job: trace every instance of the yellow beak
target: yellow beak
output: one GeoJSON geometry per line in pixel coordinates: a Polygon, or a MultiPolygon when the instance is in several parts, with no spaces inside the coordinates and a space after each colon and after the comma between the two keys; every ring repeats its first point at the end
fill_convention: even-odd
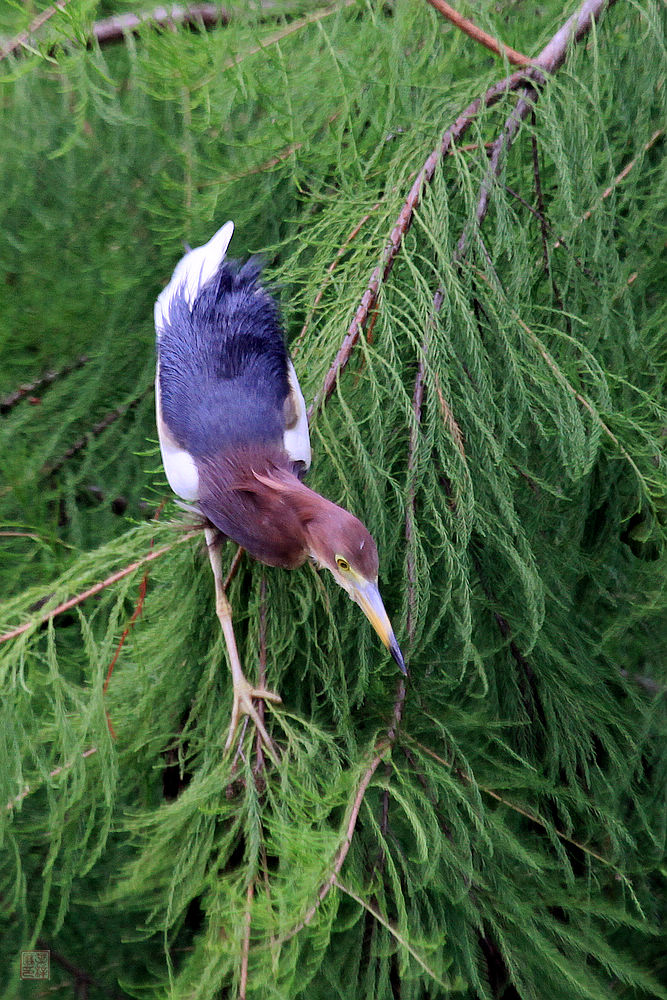
{"type": "Polygon", "coordinates": [[[373,627],[392,656],[403,674],[407,676],[407,670],[404,660],[382,601],[377,585],[369,581],[364,581],[353,587],[352,598],[359,604],[373,627]]]}

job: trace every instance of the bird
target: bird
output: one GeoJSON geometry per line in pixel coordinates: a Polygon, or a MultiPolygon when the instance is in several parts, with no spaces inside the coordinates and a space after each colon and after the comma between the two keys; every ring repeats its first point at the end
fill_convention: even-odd
{"type": "Polygon", "coordinates": [[[312,463],[306,405],[286,343],[280,310],[273,293],[261,282],[262,262],[255,257],[243,262],[226,258],[235,223],[227,221],[204,246],[187,250],[155,303],[156,353],[156,421],[163,465],[170,488],[203,519],[207,547],[215,584],[216,611],[224,636],[233,685],[233,704],[225,752],[232,746],[241,717],[250,716],[267,748],[273,745],[256,706],[257,701],[281,702],[278,693],[251,684],[244,675],[235,640],[231,609],[223,582],[220,538],[230,538],[260,563],[294,570],[310,559],[327,570],[363,611],[404,675],[408,671],[378,589],[379,556],[374,539],[358,517],[312,490],[302,479],[312,463]]]}

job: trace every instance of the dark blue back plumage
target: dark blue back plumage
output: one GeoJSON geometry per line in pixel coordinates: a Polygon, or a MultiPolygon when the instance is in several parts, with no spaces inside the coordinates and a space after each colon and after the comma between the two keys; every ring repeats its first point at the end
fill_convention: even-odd
{"type": "Polygon", "coordinates": [[[211,280],[201,288],[192,308],[178,290],[171,301],[167,319],[158,341],[162,417],[172,435],[194,458],[218,455],[235,445],[266,444],[282,447],[284,427],[284,402],[289,392],[288,359],[278,306],[259,281],[261,264],[251,259],[242,266],[238,261],[225,260],[211,280]]]}

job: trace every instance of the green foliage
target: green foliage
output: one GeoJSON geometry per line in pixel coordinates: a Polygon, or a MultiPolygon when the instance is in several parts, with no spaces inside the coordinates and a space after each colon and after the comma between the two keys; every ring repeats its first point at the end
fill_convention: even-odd
{"type": "MultiPolygon", "coordinates": [[[[261,768],[250,728],[237,755],[223,757],[232,692],[201,535],[184,538],[181,513],[170,501],[158,523],[146,519],[167,496],[152,413],[152,304],[187,243],[200,244],[230,216],[236,221],[233,255],[262,251],[280,298],[305,399],[315,398],[396,222],[412,180],[448,125],[507,68],[421,2],[240,6],[214,30],[158,30],[149,24],[114,48],[85,47],[93,18],[121,8],[73,0],[23,53],[4,59],[0,139],[0,398],[85,354],[90,360],[0,415],[0,632],[33,623],[0,649],[0,980],[5,996],[35,996],[34,985],[18,981],[19,952],[39,940],[94,978],[87,995],[292,998],[582,998],[667,996],[664,950],[665,892],[665,616],[664,203],[664,13],[657,4],[615,6],[543,90],[496,183],[481,234],[471,228],[492,142],[517,99],[511,94],[480,116],[425,189],[366,336],[311,426],[315,462],[308,483],[364,518],[380,545],[382,590],[412,673],[395,744],[386,742],[396,702],[395,670],[357,609],[310,567],[291,574],[244,561],[229,590],[241,656],[251,677],[265,656],[267,681],[284,699],[266,718],[283,763],[261,768]],[[157,556],[43,625],[47,612],[152,552],[157,556]],[[125,636],[106,695],[104,679],[137,606],[143,573],[149,576],[142,612],[125,636]],[[419,420],[412,402],[420,361],[426,390],[419,420]],[[470,247],[460,267],[453,254],[464,230],[470,247]],[[540,196],[535,189],[533,137],[539,162],[540,196]]],[[[552,0],[535,8],[509,2],[474,10],[479,25],[530,56],[537,53],[566,15],[552,0]]],[[[8,5],[0,22],[7,35],[23,29],[36,11],[8,5]]],[[[55,996],[71,995],[71,975],[54,966],[55,996]]]]}

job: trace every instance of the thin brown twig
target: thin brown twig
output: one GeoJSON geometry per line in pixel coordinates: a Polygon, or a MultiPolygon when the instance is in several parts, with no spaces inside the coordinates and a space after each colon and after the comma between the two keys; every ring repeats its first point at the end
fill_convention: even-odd
{"type": "Polygon", "coordinates": [[[332,274],[348,247],[375,211],[379,208],[383,201],[382,198],[363,216],[350,232],[338,250],[334,258],[328,266],[325,277],[316,294],[302,328],[291,350],[292,358],[296,355],[302,343],[313,316],[323,296],[332,274]]]}
{"type": "MultiPolygon", "coordinates": [[[[504,185],[505,189],[510,196],[521,203],[530,213],[546,226],[552,236],[553,230],[546,216],[542,217],[537,209],[532,205],[521,195],[508,185],[504,185]]],[[[586,266],[580,258],[575,255],[564,239],[560,239],[559,243],[570,255],[575,264],[589,280],[600,288],[600,282],[593,272],[586,266]]]]}
{"type": "MultiPolygon", "coordinates": [[[[635,157],[624,167],[602,194],[596,203],[581,216],[579,223],[588,220],[597,206],[610,196],[618,185],[625,179],[637,163],[639,157],[635,157]]],[[[655,131],[651,138],[647,141],[642,150],[642,154],[650,150],[655,143],[664,135],[665,129],[662,128],[655,131]]],[[[565,241],[559,238],[555,243],[553,248],[557,249],[561,246],[566,247],[565,241]]]]}
{"type": "MultiPolygon", "coordinates": [[[[386,199],[386,196],[377,202],[371,208],[359,221],[350,232],[337,252],[333,260],[329,265],[324,279],[317,292],[303,326],[294,344],[291,348],[291,355],[295,356],[304,339],[307,329],[329,283],[332,274],[341,259],[344,255],[350,242],[356,237],[361,229],[386,199]]],[[[470,143],[459,147],[451,147],[442,155],[446,156],[479,149],[479,143],[470,143]]],[[[412,171],[407,178],[409,182],[415,175],[417,171],[412,171]]],[[[377,312],[373,312],[372,325],[377,317],[377,312]]],[[[492,143],[485,143],[489,147],[492,143]]],[[[392,193],[397,189],[393,188],[392,193]]]]}
{"type": "MultiPolygon", "coordinates": [[[[259,630],[259,658],[258,685],[260,689],[266,689],[266,674],[267,652],[266,634],[267,626],[266,583],[266,578],[263,572],[260,585],[259,630]]],[[[258,728],[256,734],[256,756],[255,775],[257,776],[264,770],[264,759],[261,734],[258,728]]],[[[260,698],[258,702],[257,710],[260,720],[264,725],[264,700],[260,698]]]]}
{"type": "Polygon", "coordinates": [[[531,135],[531,145],[535,193],[542,245],[543,261],[543,266],[546,274],[550,280],[555,303],[559,311],[565,315],[565,321],[569,332],[571,325],[569,316],[565,314],[564,305],[556,280],[549,253],[548,240],[549,225],[546,216],[546,209],[542,190],[538,143],[535,132],[536,118],[534,107],[531,113],[532,130],[531,135]]]}
{"type": "Polygon", "coordinates": [[[222,184],[228,184],[269,170],[288,159],[302,148],[304,143],[300,141],[287,145],[280,151],[258,165],[237,173],[218,176],[210,180],[198,182],[198,188],[218,187],[222,184]]]}
{"type": "Polygon", "coordinates": [[[33,34],[57,12],[62,12],[70,0],[58,0],[60,1],[47,8],[34,18],[28,28],[21,32],[8,42],[4,47],[0,49],[0,60],[4,59],[19,48],[28,48],[33,34]]]}
{"type": "Polygon", "coordinates": [[[452,23],[471,38],[499,56],[507,58],[509,63],[519,66],[528,66],[532,65],[532,60],[494,38],[471,21],[460,14],[444,0],[427,0],[434,8],[452,23]]]}
{"type": "Polygon", "coordinates": [[[10,631],[0,635],[0,643],[8,641],[17,637],[30,629],[39,627],[61,614],[76,606],[132,573],[145,564],[159,558],[174,548],[198,534],[198,530],[190,530],[171,543],[149,553],[119,570],[102,581],[62,603],[39,618],[26,622],[10,631]]]}
{"type": "Polygon", "coordinates": [[[440,381],[437,371],[435,374],[435,386],[440,406],[442,418],[450,433],[462,458],[466,458],[463,434],[454,416],[451,408],[445,398],[440,385],[440,381]]]}
{"type": "Polygon", "coordinates": [[[0,415],[5,415],[25,397],[51,385],[55,381],[66,376],[86,364],[89,360],[88,356],[82,355],[73,362],[57,370],[48,371],[42,376],[29,383],[23,384],[13,392],[0,399],[0,415]]]}
{"type": "Polygon", "coordinates": [[[15,530],[6,530],[0,531],[0,537],[29,538],[44,545],[60,545],[73,551],[76,547],[60,538],[43,536],[35,532],[15,530]]]}
{"type": "MultiPolygon", "coordinates": [[[[147,569],[140,583],[138,599],[133,613],[122,633],[113,657],[109,665],[103,688],[103,696],[106,696],[114,668],[126,639],[136,621],[142,612],[146,594],[149,574],[147,569]]],[[[116,740],[116,735],[108,709],[105,708],[108,728],[112,738],[116,740]]],[[[153,520],[157,522],[167,502],[165,497],[159,506],[153,520]]],[[[150,550],[154,549],[154,536],[150,543],[150,550]]]]}
{"type": "MultiPolygon", "coordinates": [[[[574,387],[563,373],[554,359],[538,337],[512,307],[506,303],[515,320],[527,334],[560,383],[568,390],[589,413],[631,466],[641,482],[643,478],[639,469],[629,453],[597,412],[591,403],[574,387]]],[[[486,275],[477,268],[473,266],[474,273],[488,285],[492,287],[486,275]]]]}
{"type": "Polygon", "coordinates": [[[531,147],[532,155],[533,173],[537,206],[537,217],[540,224],[540,230],[542,243],[543,261],[544,270],[548,275],[550,272],[550,265],[548,249],[548,226],[546,218],[546,212],[542,189],[539,162],[539,153],[536,136],[534,131],[536,122],[535,110],[533,109],[531,113],[531,122],[533,130],[531,134],[531,147]]]}
{"type": "Polygon", "coordinates": [[[356,4],[357,0],[345,0],[341,3],[330,5],[310,13],[295,21],[261,41],[257,46],[231,57],[222,64],[221,70],[224,71],[237,65],[247,58],[262,51],[268,47],[281,41],[288,36],[313,23],[318,22],[340,10],[356,4]]]}
{"type": "Polygon", "coordinates": [[[333,883],[337,889],[355,901],[378,922],[383,925],[396,940],[407,950],[426,973],[437,983],[449,992],[451,987],[429,966],[423,957],[384,915],[380,911],[377,907],[372,906],[349,887],[343,884],[336,878],[333,883]]]}
{"type": "Polygon", "coordinates": [[[426,353],[428,345],[428,331],[423,343],[414,384],[412,401],[413,419],[410,428],[408,447],[407,471],[409,480],[408,495],[408,502],[406,506],[405,521],[407,586],[408,603],[406,629],[411,643],[413,638],[416,620],[416,568],[414,555],[416,486],[415,481],[416,459],[424,392],[425,364],[426,353]]]}
{"type": "MultiPolygon", "coordinates": [[[[61,967],[73,977],[74,996],[79,1000],[84,1000],[88,995],[88,988],[91,987],[114,1000],[120,996],[116,990],[108,987],[95,978],[84,969],[76,965],[60,952],[54,949],[48,941],[42,938],[38,938],[36,944],[38,948],[49,952],[51,961],[61,967]]],[[[62,989],[62,983],[59,988],[62,989]]]]}
{"type": "Polygon", "coordinates": [[[226,592],[229,586],[236,575],[240,565],[243,556],[244,550],[242,546],[238,546],[238,547],[230,565],[230,567],[226,577],[223,583],[223,592],[226,592]]]}

